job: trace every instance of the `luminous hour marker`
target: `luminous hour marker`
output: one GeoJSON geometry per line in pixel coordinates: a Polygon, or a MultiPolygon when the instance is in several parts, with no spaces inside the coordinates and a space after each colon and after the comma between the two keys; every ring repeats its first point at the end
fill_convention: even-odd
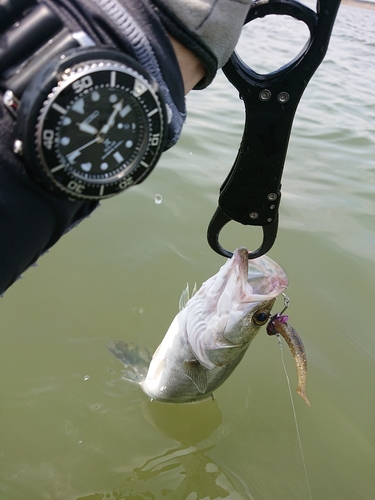
{"type": "Polygon", "coordinates": [[[84,109],[84,104],[85,104],[83,99],[81,98],[72,106],[72,110],[80,114],[84,114],[85,110],[84,109]]]}
{"type": "Polygon", "coordinates": [[[131,148],[133,145],[133,141],[129,140],[127,140],[125,144],[126,149],[127,148],[131,148]]]}
{"type": "Polygon", "coordinates": [[[118,151],[113,154],[113,158],[119,163],[121,163],[124,159],[120,152],[119,153],[118,151]]]}
{"type": "Polygon", "coordinates": [[[100,93],[97,91],[93,91],[91,94],[91,100],[94,102],[96,102],[100,100],[100,93]]]}
{"type": "Polygon", "coordinates": [[[67,110],[58,104],[56,103],[55,102],[52,106],[52,108],[53,108],[61,114],[65,115],[66,113],[67,115],[67,110]]]}
{"type": "Polygon", "coordinates": [[[133,89],[133,93],[137,98],[137,96],[141,96],[147,89],[145,85],[138,80],[135,80],[133,89]]]}
{"type": "Polygon", "coordinates": [[[67,116],[62,119],[62,124],[63,126],[67,126],[71,124],[72,122],[71,118],[67,116]]]}
{"type": "Polygon", "coordinates": [[[123,118],[129,114],[132,109],[130,105],[126,105],[120,112],[120,117],[123,118]]]}
{"type": "Polygon", "coordinates": [[[63,146],[65,146],[69,145],[70,141],[70,138],[66,136],[65,136],[60,139],[60,144],[63,146]]]}
{"type": "Polygon", "coordinates": [[[110,165],[106,162],[103,162],[102,164],[101,162],[100,169],[103,171],[107,170],[109,166],[110,165]]]}
{"type": "Polygon", "coordinates": [[[117,75],[115,71],[111,71],[110,78],[110,85],[111,87],[115,87],[116,85],[116,75],[117,75]]]}
{"type": "Polygon", "coordinates": [[[65,165],[61,164],[59,165],[58,165],[55,167],[51,169],[51,173],[54,173],[64,168],[64,166],[65,165]]]}
{"type": "Polygon", "coordinates": [[[82,170],[86,172],[89,172],[90,171],[92,167],[92,163],[90,162],[85,162],[87,163],[83,163],[80,165],[82,170]]]}
{"type": "Polygon", "coordinates": [[[147,114],[147,117],[151,117],[152,116],[156,113],[158,112],[158,108],[155,108],[147,114]]]}

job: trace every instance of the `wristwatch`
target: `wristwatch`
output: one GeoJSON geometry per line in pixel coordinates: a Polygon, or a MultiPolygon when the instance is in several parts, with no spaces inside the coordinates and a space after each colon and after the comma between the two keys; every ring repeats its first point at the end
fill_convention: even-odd
{"type": "MultiPolygon", "coordinates": [[[[144,180],[154,167],[164,147],[166,136],[166,109],[158,85],[143,67],[132,58],[111,47],[99,46],[84,32],[72,33],[48,6],[28,0],[18,0],[18,4],[23,4],[22,18],[10,28],[2,26],[4,43],[0,40],[0,86],[3,91],[3,102],[16,120],[14,135],[14,153],[22,156],[31,175],[48,189],[72,199],[100,199],[110,197],[144,180]],[[25,58],[25,46],[28,52],[25,58]]],[[[13,22],[11,8],[7,13],[9,21],[13,22]]],[[[17,2],[8,1],[9,6],[17,6],[17,2]]],[[[6,24],[2,15],[2,25],[6,24]]]]}

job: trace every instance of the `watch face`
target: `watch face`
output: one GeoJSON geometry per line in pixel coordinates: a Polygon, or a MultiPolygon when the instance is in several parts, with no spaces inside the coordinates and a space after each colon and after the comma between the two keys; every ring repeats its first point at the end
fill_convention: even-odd
{"type": "Polygon", "coordinates": [[[151,170],[160,155],[163,142],[163,110],[153,86],[146,79],[131,68],[115,61],[90,62],[65,71],[60,81],[46,101],[38,122],[37,131],[37,140],[38,154],[43,169],[55,185],[73,197],[91,199],[97,199],[111,196],[142,180],[151,170]]]}

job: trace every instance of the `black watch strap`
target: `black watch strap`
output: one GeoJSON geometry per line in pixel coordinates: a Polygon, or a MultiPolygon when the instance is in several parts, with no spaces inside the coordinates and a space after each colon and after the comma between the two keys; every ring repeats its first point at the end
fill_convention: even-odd
{"type": "Polygon", "coordinates": [[[18,20],[20,13],[31,7],[36,4],[36,0],[0,0],[0,33],[6,29],[18,20]]]}
{"type": "Polygon", "coordinates": [[[64,26],[62,21],[47,5],[37,4],[31,0],[20,0],[16,2],[9,3],[9,7],[6,11],[6,15],[2,20],[3,33],[0,34],[0,87],[5,93],[4,102],[8,109],[15,111],[18,105],[18,101],[28,83],[50,60],[72,48],[94,46],[95,42],[85,33],[81,31],[74,33],[64,26]],[[23,10],[19,11],[17,17],[15,10],[17,4],[22,4],[23,10]],[[17,23],[12,26],[12,21],[17,23]]]}

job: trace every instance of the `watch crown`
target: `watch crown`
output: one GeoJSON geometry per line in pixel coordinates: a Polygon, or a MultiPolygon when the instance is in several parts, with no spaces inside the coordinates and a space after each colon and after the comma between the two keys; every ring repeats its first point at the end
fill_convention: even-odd
{"type": "Polygon", "coordinates": [[[4,104],[13,116],[15,117],[17,116],[17,112],[20,105],[20,101],[19,100],[14,94],[11,90],[7,90],[4,94],[3,98],[3,102],[4,104]]]}
{"type": "Polygon", "coordinates": [[[14,141],[13,148],[13,152],[18,155],[21,156],[23,156],[23,143],[21,140],[17,139],[14,141]]]}

